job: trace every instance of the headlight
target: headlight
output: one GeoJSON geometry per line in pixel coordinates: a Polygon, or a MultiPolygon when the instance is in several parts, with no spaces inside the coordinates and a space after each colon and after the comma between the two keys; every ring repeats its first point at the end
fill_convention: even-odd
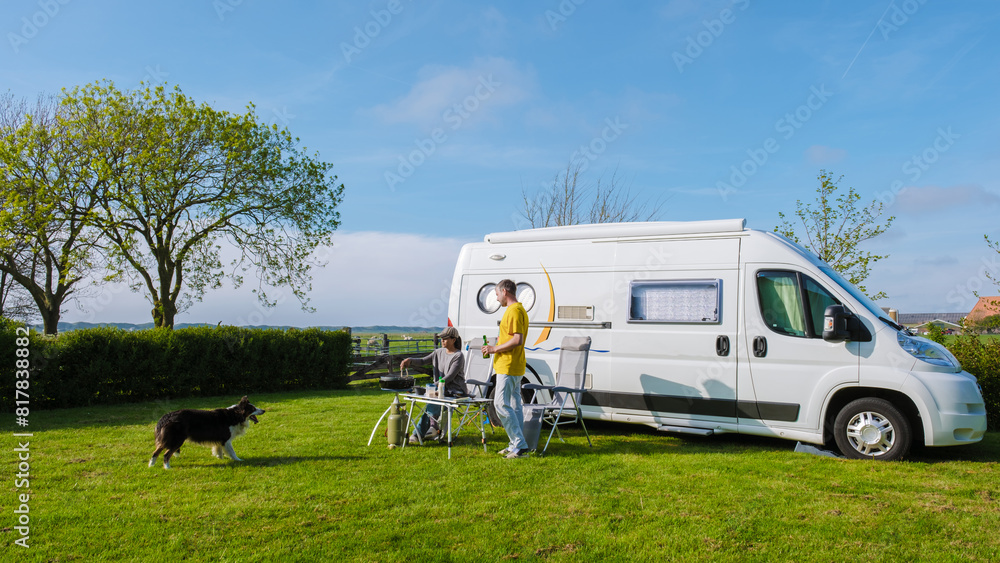
{"type": "Polygon", "coordinates": [[[933,341],[920,337],[911,336],[899,331],[897,337],[898,342],[902,349],[919,360],[935,365],[955,368],[960,370],[960,365],[957,359],[943,346],[933,341]]]}

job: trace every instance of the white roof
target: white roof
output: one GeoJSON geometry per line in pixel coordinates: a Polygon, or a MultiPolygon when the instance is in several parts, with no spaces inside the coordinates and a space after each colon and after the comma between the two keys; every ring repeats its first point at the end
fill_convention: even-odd
{"type": "Polygon", "coordinates": [[[561,226],[505,232],[491,233],[484,237],[484,242],[497,243],[548,241],[586,239],[609,239],[629,237],[642,237],[737,232],[742,232],[745,227],[745,219],[727,219],[723,220],[696,221],[611,223],[561,226]]]}

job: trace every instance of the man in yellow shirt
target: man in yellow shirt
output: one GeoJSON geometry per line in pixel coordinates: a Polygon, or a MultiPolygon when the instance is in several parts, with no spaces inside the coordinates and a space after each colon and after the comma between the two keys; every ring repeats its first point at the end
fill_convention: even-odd
{"type": "Polygon", "coordinates": [[[498,453],[509,459],[526,456],[528,452],[523,434],[523,415],[521,391],[521,381],[526,369],[526,361],[524,347],[528,330],[528,317],[523,305],[516,300],[516,284],[507,278],[497,284],[495,291],[500,304],[506,308],[499,327],[499,334],[496,346],[482,346],[482,354],[493,354],[493,366],[497,377],[494,402],[495,409],[509,438],[509,445],[498,453]]]}

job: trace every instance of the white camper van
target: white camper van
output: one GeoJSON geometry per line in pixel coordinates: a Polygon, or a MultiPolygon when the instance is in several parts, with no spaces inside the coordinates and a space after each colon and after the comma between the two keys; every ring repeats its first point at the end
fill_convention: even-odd
{"type": "Polygon", "coordinates": [[[529,313],[530,329],[526,343],[528,370],[525,382],[554,384],[559,344],[564,336],[592,336],[592,345],[581,410],[585,418],[644,424],[666,431],[707,435],[730,432],[777,437],[838,447],[847,457],[892,460],[904,457],[916,440],[933,447],[980,442],[986,430],[985,402],[976,381],[942,345],[909,335],[861,292],[803,248],[774,233],[745,228],[745,219],[693,222],[657,222],[568,226],[489,234],[483,242],[464,245],[453,277],[448,316],[467,342],[479,343],[484,335],[495,336],[503,312],[495,298],[494,284],[505,277],[516,281],[518,297],[529,313]]]}

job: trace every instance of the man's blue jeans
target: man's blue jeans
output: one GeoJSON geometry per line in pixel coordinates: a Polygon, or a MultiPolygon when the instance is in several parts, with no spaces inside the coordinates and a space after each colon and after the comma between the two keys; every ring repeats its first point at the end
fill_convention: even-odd
{"type": "Polygon", "coordinates": [[[518,451],[527,447],[523,433],[523,414],[521,390],[521,384],[522,376],[512,376],[497,373],[496,378],[496,389],[494,399],[494,407],[509,438],[509,451],[518,451]]]}

